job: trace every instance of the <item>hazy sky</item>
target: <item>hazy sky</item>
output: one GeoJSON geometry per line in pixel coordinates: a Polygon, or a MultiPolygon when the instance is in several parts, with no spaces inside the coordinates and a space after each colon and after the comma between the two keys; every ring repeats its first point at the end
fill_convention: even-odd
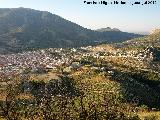
{"type": "MultiPolygon", "coordinates": [[[[140,5],[131,5],[136,1],[140,1],[138,2],[144,3],[145,0],[123,0],[121,1],[126,1],[126,5],[120,5],[122,4],[116,5],[110,4],[106,5],[102,4],[92,5],[88,5],[84,3],[85,0],[4,0],[0,0],[0,8],[13,8],[22,7],[35,9],[37,10],[48,11],[55,14],[59,15],[64,18],[71,21],[76,23],[86,28],[92,29],[105,28],[105,27],[118,28],[123,31],[133,32],[150,31],[155,28],[160,28],[160,0],[156,0],[156,4],[140,5]]],[[[116,1],[114,0],[106,0],[106,2],[111,2],[116,1]]],[[[86,1],[90,2],[94,1],[93,0],[86,0],[86,1]]],[[[100,0],[94,0],[95,1],[98,2],[102,0],[100,0]]],[[[121,0],[117,0],[119,3],[121,0]]]]}

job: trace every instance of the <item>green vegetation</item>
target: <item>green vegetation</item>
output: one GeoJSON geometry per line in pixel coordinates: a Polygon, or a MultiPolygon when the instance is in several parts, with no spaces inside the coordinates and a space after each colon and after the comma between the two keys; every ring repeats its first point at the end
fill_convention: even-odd
{"type": "Polygon", "coordinates": [[[2,119],[16,120],[25,119],[42,119],[46,120],[53,119],[58,120],[69,119],[85,119],[89,120],[96,119],[119,120],[137,120],[139,119],[136,113],[135,107],[124,102],[122,102],[122,99],[116,91],[115,86],[118,86],[114,82],[110,85],[107,81],[105,84],[96,84],[91,81],[86,80],[89,78],[83,79],[79,79],[79,81],[66,77],[61,77],[61,80],[54,80],[47,84],[42,81],[36,82],[30,82],[33,88],[31,91],[34,97],[28,99],[24,98],[18,96],[22,91],[20,93],[20,88],[23,87],[22,83],[16,85],[9,85],[6,89],[7,93],[6,94],[6,98],[0,102],[0,113],[2,119]]]}

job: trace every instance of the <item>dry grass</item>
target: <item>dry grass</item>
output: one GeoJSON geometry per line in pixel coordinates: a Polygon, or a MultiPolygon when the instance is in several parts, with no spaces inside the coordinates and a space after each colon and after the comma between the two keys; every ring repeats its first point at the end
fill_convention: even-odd
{"type": "Polygon", "coordinates": [[[159,120],[160,120],[160,112],[141,112],[138,114],[141,120],[145,120],[145,118],[149,118],[147,119],[149,120],[150,117],[150,120],[153,120],[151,119],[156,120],[154,119],[159,120]],[[155,116],[155,119],[152,118],[155,116]]]}
{"type": "Polygon", "coordinates": [[[22,100],[26,99],[24,100],[30,100],[34,98],[32,94],[28,93],[22,93],[20,94],[15,98],[20,99],[24,99],[22,100]]]}
{"type": "MultiPolygon", "coordinates": [[[[21,93],[17,95],[16,94],[16,99],[24,99],[29,100],[34,98],[32,94],[28,93],[21,93]]],[[[5,101],[7,96],[7,93],[5,91],[1,91],[0,94],[0,101],[5,101]]]]}
{"type": "Polygon", "coordinates": [[[34,81],[38,81],[36,80],[41,81],[48,82],[52,79],[58,79],[59,78],[57,74],[55,73],[50,72],[46,74],[32,74],[30,78],[30,80],[34,81]]]}
{"type": "Polygon", "coordinates": [[[103,45],[99,45],[97,46],[92,48],[92,51],[95,52],[100,52],[98,51],[103,52],[107,52],[105,51],[110,52],[115,52],[117,50],[112,46],[114,45],[111,45],[107,44],[109,45],[105,44],[101,44],[103,45]]]}

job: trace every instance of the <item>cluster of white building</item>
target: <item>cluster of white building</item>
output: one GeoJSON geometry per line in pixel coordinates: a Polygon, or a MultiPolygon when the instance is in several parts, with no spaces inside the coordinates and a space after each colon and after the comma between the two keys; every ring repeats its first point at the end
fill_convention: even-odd
{"type": "Polygon", "coordinates": [[[149,50],[151,49],[147,49],[145,50],[140,52],[130,51],[124,52],[126,51],[118,51],[118,50],[113,52],[103,51],[104,52],[99,51],[95,52],[88,52],[93,48],[90,46],[88,47],[83,47],[76,49],[77,48],[67,49],[61,49],[63,48],[56,49],[52,48],[44,50],[30,51],[16,54],[0,55],[0,73],[5,73],[17,72],[22,73],[20,72],[28,68],[35,70],[38,68],[49,68],[54,69],[58,67],[59,66],[71,66],[75,59],[81,59],[82,57],[86,57],[91,56],[95,58],[104,58],[105,56],[118,57],[132,57],[137,58],[141,60],[145,60],[143,59],[148,58],[152,59],[153,55],[152,51],[149,50]]]}
{"type": "Polygon", "coordinates": [[[56,50],[52,49],[48,50],[43,50],[26,52],[15,54],[4,55],[0,55],[0,72],[8,73],[11,72],[16,71],[23,70],[27,68],[35,69],[38,68],[53,68],[57,66],[59,66],[63,64],[70,64],[72,60],[71,59],[71,58],[64,53],[63,53],[61,49],[54,51],[56,50]]]}

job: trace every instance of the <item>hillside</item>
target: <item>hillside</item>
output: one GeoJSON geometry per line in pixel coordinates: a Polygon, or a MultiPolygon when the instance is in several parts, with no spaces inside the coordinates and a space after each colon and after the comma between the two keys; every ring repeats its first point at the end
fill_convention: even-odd
{"type": "Polygon", "coordinates": [[[124,49],[129,50],[136,49],[138,50],[143,49],[147,47],[152,47],[150,46],[158,48],[160,47],[160,29],[155,29],[157,30],[153,30],[151,34],[147,36],[133,39],[126,41],[122,43],[115,44],[115,46],[118,46],[116,47],[124,49]]]}
{"type": "Polygon", "coordinates": [[[25,8],[14,8],[10,9],[4,8],[0,10],[0,53],[17,52],[21,52],[19,51],[26,50],[36,48],[49,48],[54,47],[58,48],[60,47],[64,48],[69,47],[77,47],[82,46],[93,45],[98,44],[103,42],[104,43],[119,42],[134,38],[141,36],[140,35],[118,31],[111,31],[99,32],[90,30],[82,27],[76,24],[64,19],[63,18],[45,11],[41,11],[25,8]]]}

